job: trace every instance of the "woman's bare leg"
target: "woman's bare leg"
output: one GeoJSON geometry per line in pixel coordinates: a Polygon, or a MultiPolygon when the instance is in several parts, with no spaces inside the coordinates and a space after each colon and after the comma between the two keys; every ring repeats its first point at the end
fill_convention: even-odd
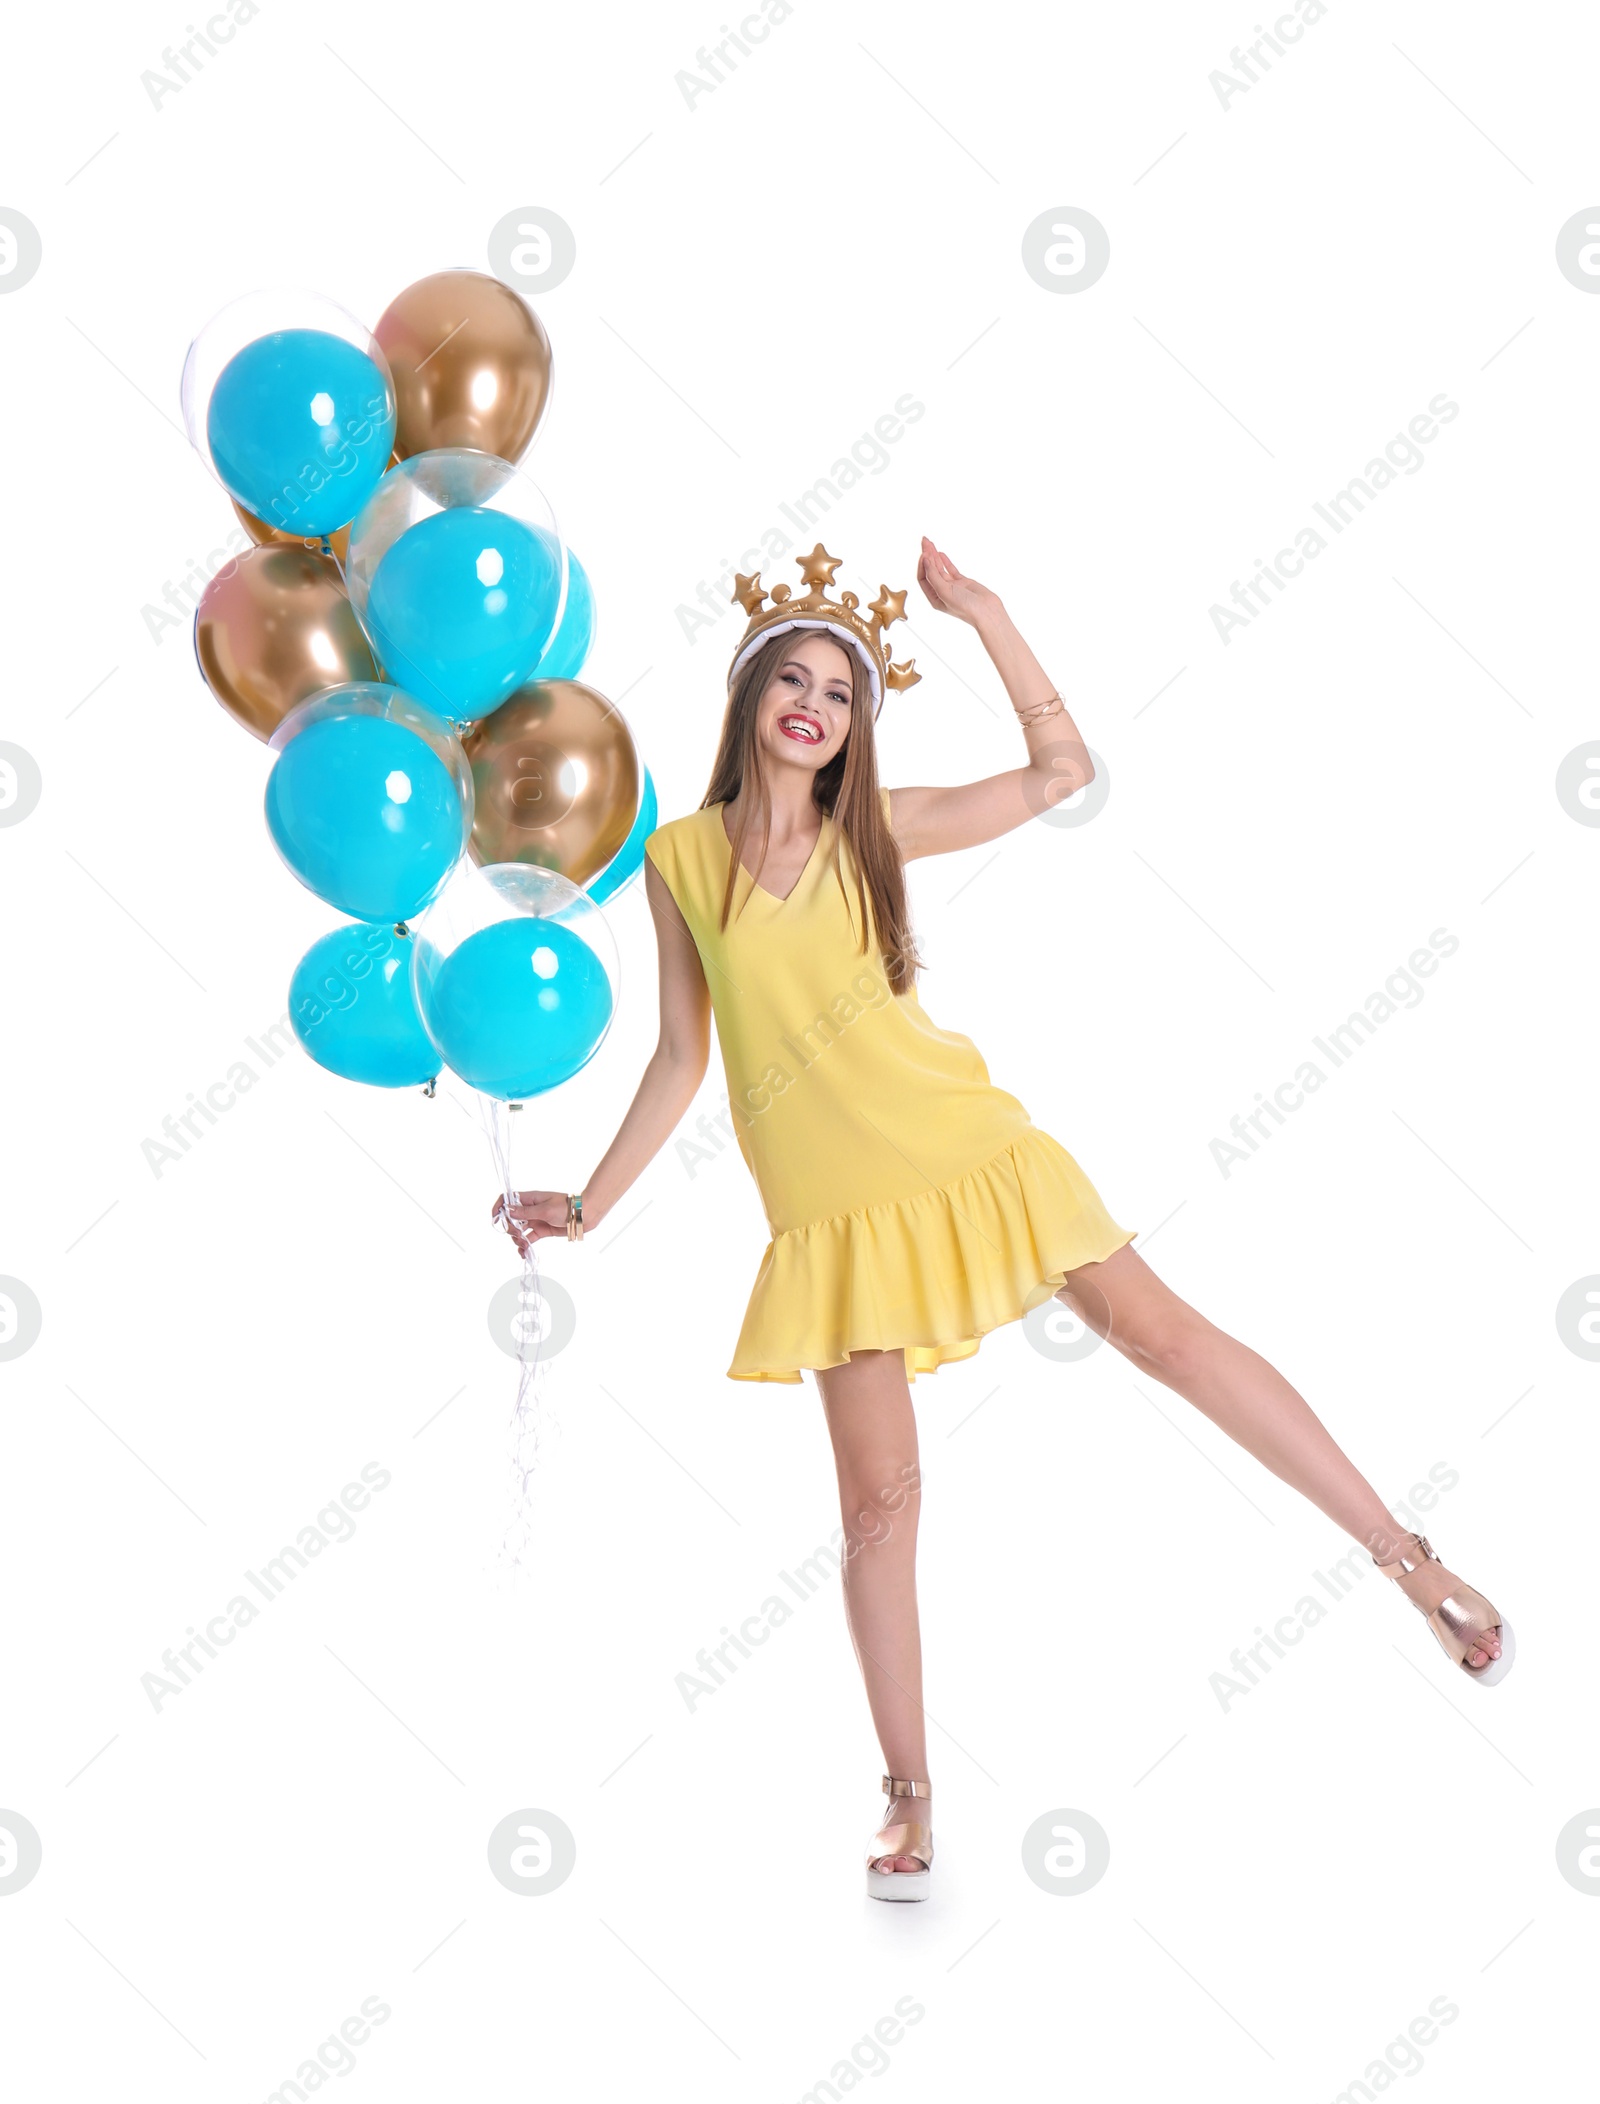
{"type": "MultiPolygon", "coordinates": [[[[1104,1261],[1072,1271],[1057,1297],[1133,1363],[1193,1404],[1267,1468],[1302,1494],[1379,1560],[1389,1560],[1404,1530],[1298,1392],[1267,1360],[1212,1324],[1170,1290],[1129,1246],[1104,1261]]],[[[1409,1598],[1431,1612],[1459,1580],[1437,1561],[1397,1580],[1409,1598]]],[[[1474,1668],[1499,1655],[1499,1633],[1487,1631],[1466,1661],[1474,1668]]]]}
{"type": "MultiPolygon", "coordinates": [[[[919,1624],[915,1584],[915,1556],[920,1490],[916,1425],[902,1351],[856,1352],[845,1366],[819,1371],[817,1379],[835,1455],[844,1532],[841,1567],[846,1616],[887,1770],[892,1776],[927,1777],[919,1624]]],[[[879,1867],[918,1872],[924,1866],[908,1856],[883,1860],[879,1867]]],[[[921,1799],[906,1816],[927,1818],[921,1799]]]]}

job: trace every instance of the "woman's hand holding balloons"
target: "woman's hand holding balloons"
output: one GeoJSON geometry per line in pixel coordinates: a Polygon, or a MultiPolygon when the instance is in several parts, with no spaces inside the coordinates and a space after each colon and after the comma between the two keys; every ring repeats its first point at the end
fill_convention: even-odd
{"type": "Polygon", "coordinates": [[[494,1200],[491,1216],[511,1237],[520,1255],[525,1256],[532,1242],[565,1233],[567,1194],[541,1191],[522,1191],[514,1194],[514,1203],[508,1207],[504,1193],[494,1200]]]}

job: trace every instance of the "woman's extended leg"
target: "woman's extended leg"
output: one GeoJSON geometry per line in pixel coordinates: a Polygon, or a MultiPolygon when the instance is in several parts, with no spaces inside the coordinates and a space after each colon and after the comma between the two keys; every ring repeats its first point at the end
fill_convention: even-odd
{"type": "MultiPolygon", "coordinates": [[[[1057,1297],[1133,1363],[1193,1404],[1272,1472],[1300,1492],[1382,1562],[1390,1559],[1406,1534],[1300,1394],[1267,1360],[1212,1324],[1173,1292],[1129,1246],[1104,1261],[1072,1271],[1057,1297]]],[[[1442,1563],[1429,1561],[1397,1581],[1410,1599],[1431,1613],[1460,1581],[1442,1563]]],[[[1500,1636],[1491,1630],[1468,1653],[1467,1665],[1475,1668],[1500,1655],[1500,1636]]]]}
{"type": "MultiPolygon", "coordinates": [[[[915,1584],[915,1556],[920,1487],[916,1426],[902,1351],[856,1352],[845,1366],[819,1371],[817,1378],[835,1454],[844,1532],[841,1572],[847,1620],[888,1773],[919,1780],[927,1776],[920,1637],[915,1584]]],[[[910,1857],[883,1860],[879,1867],[916,1872],[924,1867],[910,1857]]],[[[913,1817],[928,1818],[920,1798],[913,1817]]]]}

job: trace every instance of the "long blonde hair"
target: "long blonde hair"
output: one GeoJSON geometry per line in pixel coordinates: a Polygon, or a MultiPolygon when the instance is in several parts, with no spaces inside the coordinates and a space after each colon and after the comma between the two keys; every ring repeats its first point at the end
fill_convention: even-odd
{"type": "MultiPolygon", "coordinates": [[[[877,776],[870,681],[860,655],[842,640],[839,645],[850,663],[852,688],[850,727],[841,750],[815,776],[812,799],[820,812],[833,819],[837,830],[832,859],[833,870],[849,905],[840,856],[840,841],[850,844],[860,918],[862,955],[867,953],[868,904],[893,993],[911,992],[919,965],[911,929],[903,863],[884,815],[877,776]]],[[[761,818],[763,860],[770,835],[771,799],[761,767],[756,735],[757,705],[795,639],[783,631],[766,642],[732,679],[710,782],[700,808],[737,801],[746,780],[754,781],[761,818]]],[[[744,810],[733,842],[719,926],[727,927],[745,843],[755,825],[751,808],[744,810]]]]}

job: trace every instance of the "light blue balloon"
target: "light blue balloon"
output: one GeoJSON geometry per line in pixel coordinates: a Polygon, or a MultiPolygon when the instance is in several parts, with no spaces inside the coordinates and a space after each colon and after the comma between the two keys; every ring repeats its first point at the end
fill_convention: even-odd
{"type": "Polygon", "coordinates": [[[592,646],[595,629],[595,607],[590,581],[577,557],[568,549],[568,595],[557,631],[540,659],[534,676],[540,680],[578,678],[592,646]]]}
{"type": "Polygon", "coordinates": [[[450,771],[425,740],[400,723],[377,716],[354,714],[310,723],[283,747],[268,779],[265,802],[268,827],[281,857],[304,885],[336,908],[360,920],[393,922],[414,917],[431,901],[463,851],[464,815],[461,793],[450,771]]]}
{"type": "Polygon", "coordinates": [[[463,721],[489,713],[531,677],[552,634],[560,587],[559,549],[553,538],[509,514],[482,506],[465,505],[439,511],[409,527],[382,556],[372,577],[365,623],[390,680],[444,715],[463,721]]]}
{"type": "Polygon", "coordinates": [[[396,412],[393,388],[382,369],[356,345],[323,330],[291,328],[264,335],[234,354],[215,381],[207,412],[207,440],[217,473],[232,496],[259,517],[288,534],[327,535],[352,520],[384,474],[394,443],[396,412]]]}
{"type": "Polygon", "coordinates": [[[584,940],[556,919],[519,915],[482,927],[445,956],[424,935],[418,936],[414,968],[419,1009],[438,1054],[457,1075],[483,1093],[507,1101],[520,1101],[555,1087],[576,1073],[591,1057],[608,1028],[613,1004],[611,985],[601,961],[584,940]]]}
{"type": "Polygon", "coordinates": [[[585,888],[592,899],[601,904],[624,887],[643,867],[645,841],[658,825],[658,807],[654,780],[646,767],[639,811],[623,844],[611,861],[585,888]]]}
{"type": "Polygon", "coordinates": [[[417,1009],[411,970],[411,938],[398,936],[392,924],[353,924],[329,932],[312,945],[292,975],[289,997],[290,1024],[303,1047],[316,1063],[342,1078],[386,1088],[416,1086],[436,1078],[442,1062],[425,1031],[417,1009]]]}

